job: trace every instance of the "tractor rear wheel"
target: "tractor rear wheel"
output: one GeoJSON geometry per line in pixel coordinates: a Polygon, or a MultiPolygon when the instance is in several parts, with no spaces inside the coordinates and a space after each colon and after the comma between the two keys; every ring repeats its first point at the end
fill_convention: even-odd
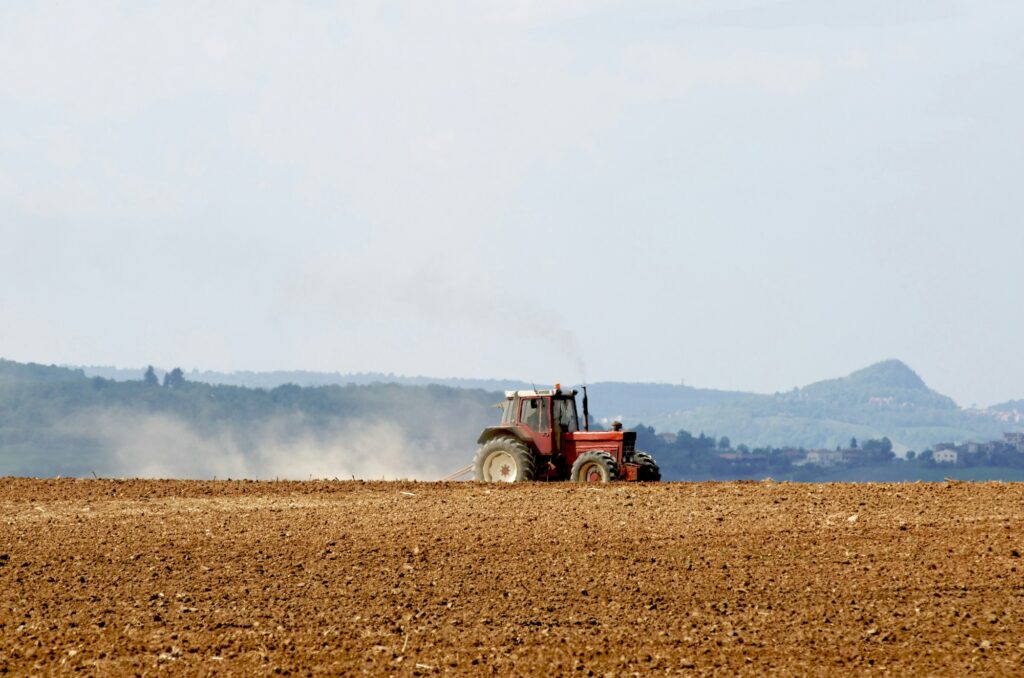
{"type": "Polygon", "coordinates": [[[535,462],[533,452],[520,440],[506,436],[498,436],[488,441],[480,447],[474,461],[475,480],[483,482],[503,482],[512,483],[532,480],[535,475],[535,462]]]}
{"type": "Polygon", "coordinates": [[[634,460],[640,467],[638,475],[638,480],[655,482],[661,480],[661,475],[660,468],[651,455],[645,452],[636,452],[634,455],[634,460]]]}
{"type": "Polygon", "coordinates": [[[572,467],[570,479],[574,482],[585,483],[595,482],[600,483],[606,483],[616,480],[618,476],[618,468],[613,458],[609,453],[600,451],[590,451],[579,456],[575,461],[572,467]]]}

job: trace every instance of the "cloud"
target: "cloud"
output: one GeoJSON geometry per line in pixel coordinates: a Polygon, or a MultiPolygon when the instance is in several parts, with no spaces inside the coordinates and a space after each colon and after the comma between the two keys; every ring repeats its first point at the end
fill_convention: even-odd
{"type": "Polygon", "coordinates": [[[603,139],[628,110],[690,95],[702,87],[755,87],[767,94],[792,95],[814,86],[829,65],[816,56],[758,50],[682,47],[675,40],[612,42],[598,55],[578,41],[555,40],[543,31],[495,28],[491,18],[502,15],[514,24],[572,20],[595,15],[610,22],[609,3],[499,1],[474,11],[448,4],[426,12],[411,6],[393,11],[271,3],[249,8],[200,4],[130,6],[115,2],[63,7],[60,12],[7,8],[0,17],[0,90],[26,114],[17,136],[26,144],[21,153],[0,163],[19,178],[5,200],[20,213],[66,219],[74,215],[125,219],[175,217],[210,200],[206,191],[232,192],[233,173],[271,188],[276,201],[296,200],[298,209],[341,217],[351,226],[405,233],[418,229],[459,236],[504,219],[533,175],[568,158],[602,158],[603,139]],[[25,172],[40,157],[53,159],[48,168],[25,172]],[[43,110],[54,124],[43,130],[35,120],[43,110]]]}
{"type": "Polygon", "coordinates": [[[859,0],[855,2],[824,3],[813,0],[767,0],[762,2],[727,3],[716,3],[712,11],[707,13],[700,22],[703,27],[718,26],[745,27],[774,30],[796,27],[822,27],[848,30],[867,27],[902,26],[951,18],[962,14],[962,8],[954,0],[859,0]]]}
{"type": "Polygon", "coordinates": [[[542,24],[578,18],[597,13],[614,4],[622,4],[620,0],[490,0],[483,3],[485,20],[513,24],[542,24]]]}
{"type": "Polygon", "coordinates": [[[721,54],[704,54],[673,45],[645,44],[624,50],[621,75],[621,83],[632,101],[654,101],[681,97],[701,87],[755,87],[768,94],[791,95],[802,93],[817,83],[831,64],[819,56],[780,52],[739,50],[721,54]]]}
{"type": "Polygon", "coordinates": [[[0,209],[6,209],[10,215],[60,221],[81,222],[95,219],[124,221],[135,220],[147,221],[164,219],[180,214],[187,204],[188,190],[183,186],[126,172],[102,162],[97,165],[90,163],[74,171],[50,173],[46,176],[27,174],[14,177],[9,173],[0,174],[0,209]]]}
{"type": "MultiPolygon", "coordinates": [[[[947,313],[989,321],[1020,287],[1015,267],[990,264],[1014,248],[990,246],[1021,231],[1010,223],[1018,212],[1020,13],[1018,4],[909,1],[834,4],[751,0],[621,3],[517,1],[480,3],[98,2],[84,4],[0,3],[0,291],[22,318],[3,327],[8,352],[45,361],[135,363],[148,360],[229,368],[305,367],[476,375],[544,375],[568,360],[552,327],[568,327],[584,341],[595,377],[660,379],[679,372],[708,384],[769,391],[847,368],[864,352],[896,353],[901,340],[910,359],[961,373],[959,388],[978,393],[999,374],[1005,399],[1013,395],[1013,351],[1000,349],[955,370],[918,338],[935,335],[936,314],[881,291],[916,286],[925,300],[950,277],[933,264],[950,254],[941,233],[955,233],[959,256],[997,278],[982,304],[943,297],[947,313]],[[861,339],[815,358],[815,328],[836,326],[861,315],[889,327],[867,348],[861,339]],[[510,312],[546,329],[547,342],[506,327],[486,306],[510,303],[510,312]],[[304,301],[300,288],[319,284],[309,266],[347,267],[366,280],[326,277],[327,289],[304,301]],[[597,308],[630,310],[636,319],[607,318],[597,308]],[[579,272],[596,262],[609,268],[582,281],[579,272]],[[771,336],[781,325],[793,333],[782,343],[771,336]],[[886,246],[904,228],[909,245],[886,246]],[[868,268],[867,279],[832,274],[868,268]],[[558,279],[558,296],[540,289],[558,279]],[[777,359],[758,360],[769,344],[777,359]],[[695,322],[718,331],[693,332],[695,322]]],[[[965,345],[974,322],[945,332],[965,345]]]]}

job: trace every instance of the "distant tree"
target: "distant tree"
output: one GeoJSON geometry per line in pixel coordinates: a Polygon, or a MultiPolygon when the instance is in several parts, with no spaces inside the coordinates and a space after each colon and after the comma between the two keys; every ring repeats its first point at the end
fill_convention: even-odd
{"type": "Polygon", "coordinates": [[[688,431],[684,430],[680,430],[677,434],[676,444],[681,448],[688,451],[693,451],[697,449],[697,444],[698,440],[688,431]]]}
{"type": "Polygon", "coordinates": [[[863,450],[868,451],[876,451],[884,449],[891,449],[891,441],[887,438],[883,438],[881,439],[870,439],[865,441],[862,446],[863,450]]]}
{"type": "Polygon", "coordinates": [[[657,451],[661,449],[663,445],[663,441],[657,434],[654,428],[649,426],[639,425],[635,427],[637,436],[636,443],[637,449],[641,449],[649,451],[657,451]]]}
{"type": "Polygon", "coordinates": [[[909,450],[906,454],[906,459],[909,460],[913,460],[916,456],[916,452],[913,450],[909,450]]]}
{"type": "Polygon", "coordinates": [[[698,450],[704,452],[713,452],[717,445],[717,441],[711,436],[706,436],[702,431],[696,441],[698,450]]]}
{"type": "Polygon", "coordinates": [[[894,456],[892,449],[892,443],[886,436],[881,439],[870,439],[865,442],[862,447],[866,458],[875,461],[890,461],[894,456]]]}
{"type": "Polygon", "coordinates": [[[721,450],[729,450],[731,446],[731,440],[726,436],[722,436],[718,441],[718,448],[721,450]]]}
{"type": "Polygon", "coordinates": [[[184,385],[185,381],[182,370],[177,367],[164,375],[163,386],[166,388],[178,388],[184,385]]]}
{"type": "Polygon", "coordinates": [[[933,457],[933,452],[931,449],[927,449],[918,454],[918,458],[925,461],[931,461],[933,457]]]}
{"type": "Polygon", "coordinates": [[[159,380],[152,365],[147,367],[147,368],[144,374],[143,381],[148,386],[159,386],[159,380]]]}
{"type": "Polygon", "coordinates": [[[741,444],[736,448],[739,453],[745,454],[749,454],[750,450],[748,446],[744,444],[741,444]]]}
{"type": "Polygon", "coordinates": [[[856,438],[852,437],[849,444],[851,450],[852,449],[857,449],[858,447],[858,442],[856,438]]]}

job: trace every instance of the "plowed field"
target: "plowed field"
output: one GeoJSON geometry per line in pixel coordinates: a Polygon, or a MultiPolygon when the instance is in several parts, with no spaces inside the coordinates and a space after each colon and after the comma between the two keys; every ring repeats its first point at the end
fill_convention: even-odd
{"type": "Polygon", "coordinates": [[[585,486],[327,482],[281,483],[0,479],[0,670],[16,675],[79,671],[100,675],[177,673],[430,675],[435,674],[566,675],[757,674],[1024,674],[1024,486],[1012,484],[819,485],[732,483],[585,486]]]}

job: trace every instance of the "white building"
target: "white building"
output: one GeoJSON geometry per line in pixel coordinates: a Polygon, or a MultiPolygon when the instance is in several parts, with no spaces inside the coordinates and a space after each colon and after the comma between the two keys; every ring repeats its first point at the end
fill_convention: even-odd
{"type": "Polygon", "coordinates": [[[958,454],[956,450],[950,449],[942,449],[934,451],[933,456],[933,461],[940,463],[956,463],[958,459],[958,454]]]}
{"type": "Polygon", "coordinates": [[[1019,452],[1024,452],[1024,433],[1016,432],[1004,433],[1004,438],[1007,443],[1015,447],[1019,452]]]}
{"type": "Polygon", "coordinates": [[[811,450],[807,452],[804,463],[821,467],[829,467],[841,464],[844,460],[843,451],[823,449],[817,450],[811,450]]]}

